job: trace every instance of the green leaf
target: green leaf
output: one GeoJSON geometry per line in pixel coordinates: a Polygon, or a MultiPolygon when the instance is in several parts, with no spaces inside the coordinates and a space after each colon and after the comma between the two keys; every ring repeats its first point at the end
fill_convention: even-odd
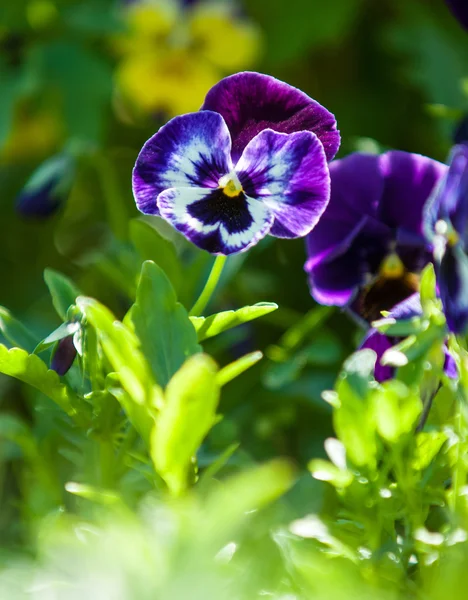
{"type": "Polygon", "coordinates": [[[322,459],[315,459],[309,462],[308,468],[314,478],[320,481],[325,481],[338,488],[343,488],[349,486],[352,482],[354,478],[353,473],[347,469],[341,469],[332,463],[322,459]]]}
{"type": "Polygon", "coordinates": [[[205,354],[197,354],[189,359],[171,379],[165,391],[165,402],[158,416],[151,440],[151,454],[156,471],[161,475],[174,495],[179,495],[187,488],[189,472],[198,448],[209,431],[216,421],[216,410],[218,405],[220,390],[216,377],[217,367],[213,360],[205,354]]]}
{"type": "Polygon", "coordinates": [[[377,447],[375,431],[375,420],[371,398],[371,393],[376,385],[373,376],[376,354],[370,350],[361,350],[350,357],[344,364],[344,370],[339,379],[336,389],[339,399],[339,405],[335,408],[334,417],[335,430],[339,439],[346,448],[346,454],[352,463],[358,466],[367,467],[372,473],[375,469],[376,465],[377,447]]]}
{"type": "Polygon", "coordinates": [[[47,365],[37,356],[18,348],[8,350],[5,346],[0,344],[0,372],[18,379],[34,387],[57,403],[67,414],[72,416],[76,415],[76,410],[73,405],[75,400],[73,392],[62,382],[56,372],[48,369],[47,365]]]}
{"type": "Polygon", "coordinates": [[[397,442],[401,436],[410,432],[415,429],[417,420],[421,412],[422,408],[421,400],[414,394],[400,381],[393,380],[384,383],[380,389],[375,392],[374,397],[374,401],[376,424],[377,430],[382,438],[392,443],[397,442]]]}
{"type": "Polygon", "coordinates": [[[141,257],[144,261],[150,260],[157,264],[165,273],[170,280],[175,289],[178,291],[181,283],[181,268],[175,248],[172,242],[166,239],[149,223],[141,219],[133,219],[130,223],[130,238],[141,257]]]}
{"type": "Polygon", "coordinates": [[[0,330],[6,340],[14,346],[21,348],[29,352],[32,352],[37,343],[37,342],[32,333],[5,308],[0,306],[0,330]]]}
{"type": "Polygon", "coordinates": [[[421,275],[420,284],[420,293],[421,305],[424,313],[426,314],[436,298],[436,279],[434,267],[431,263],[426,266],[421,275]]]}
{"type": "Polygon", "coordinates": [[[140,341],[142,350],[149,362],[156,382],[164,387],[188,357],[201,351],[194,328],[185,309],[177,300],[173,287],[161,268],[151,261],[146,261],[143,265],[137,292],[136,302],[131,308],[124,321],[133,324],[134,330],[140,341]]]}
{"type": "Polygon", "coordinates": [[[58,272],[51,269],[45,269],[44,274],[44,279],[51,295],[53,304],[56,311],[62,320],[66,321],[68,308],[75,303],[77,297],[82,294],[72,280],[58,272]]]}
{"type": "Polygon", "coordinates": [[[227,365],[220,370],[216,379],[221,387],[242,373],[262,359],[263,355],[259,350],[246,355],[227,365]]]}
{"type": "Polygon", "coordinates": [[[189,317],[196,330],[199,341],[212,337],[237,326],[255,319],[272,312],[279,307],[275,303],[261,302],[254,305],[242,307],[241,309],[221,312],[207,317],[189,317]]]}
{"type": "Polygon", "coordinates": [[[416,445],[412,462],[412,467],[417,470],[423,470],[429,466],[447,440],[447,434],[442,431],[430,431],[426,432],[419,432],[416,438],[416,445]]]}
{"type": "Polygon", "coordinates": [[[391,317],[387,317],[373,322],[372,326],[380,332],[389,336],[404,337],[418,333],[422,329],[424,325],[427,325],[427,321],[419,317],[415,317],[408,319],[397,320],[391,317]]]}

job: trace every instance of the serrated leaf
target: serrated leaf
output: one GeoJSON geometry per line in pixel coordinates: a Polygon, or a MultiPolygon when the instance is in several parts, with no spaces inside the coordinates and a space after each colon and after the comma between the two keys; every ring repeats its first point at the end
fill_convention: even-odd
{"type": "Polygon", "coordinates": [[[45,269],[44,274],[44,279],[51,295],[54,308],[62,320],[66,321],[68,308],[75,303],[77,297],[81,295],[81,292],[72,280],[58,272],[51,269],[45,269]]]}
{"type": "Polygon", "coordinates": [[[68,415],[76,415],[76,410],[73,405],[75,399],[73,393],[66,385],[61,382],[59,377],[55,371],[49,370],[46,364],[36,355],[27,353],[26,351],[19,348],[15,348],[8,350],[5,346],[0,344],[0,372],[18,379],[34,387],[57,403],[68,415]]]}
{"type": "Polygon", "coordinates": [[[28,352],[32,352],[37,343],[37,341],[31,332],[5,308],[0,306],[0,330],[4,337],[12,346],[22,348],[28,352]]]}
{"type": "Polygon", "coordinates": [[[156,470],[165,481],[174,495],[180,495],[187,487],[190,468],[198,448],[209,431],[216,421],[216,410],[218,405],[220,390],[216,375],[218,369],[213,360],[205,354],[198,354],[188,359],[170,381],[165,392],[165,402],[158,416],[151,438],[151,455],[156,470]]]}
{"type": "Polygon", "coordinates": [[[139,339],[143,353],[148,359],[154,378],[159,385],[165,386],[189,356],[202,351],[197,342],[197,335],[185,309],[177,300],[174,290],[169,280],[161,268],[152,261],[146,261],[143,265],[135,302],[125,319],[125,323],[131,323],[135,332],[139,339]]]}
{"type": "Polygon", "coordinates": [[[251,306],[245,306],[235,311],[233,310],[225,311],[206,317],[189,317],[196,330],[199,341],[212,337],[239,325],[248,322],[272,312],[278,308],[276,303],[261,302],[251,306]]]}
{"type": "Polygon", "coordinates": [[[140,219],[135,219],[130,222],[130,238],[143,260],[150,260],[157,264],[165,273],[170,280],[175,289],[178,290],[181,282],[181,270],[180,265],[175,248],[172,242],[166,239],[149,223],[140,219]]]}

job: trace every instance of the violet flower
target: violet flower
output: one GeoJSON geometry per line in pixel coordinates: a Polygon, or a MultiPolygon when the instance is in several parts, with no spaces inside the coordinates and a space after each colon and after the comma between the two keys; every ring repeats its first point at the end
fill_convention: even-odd
{"type": "Polygon", "coordinates": [[[74,335],[69,335],[58,341],[52,358],[50,368],[62,376],[68,372],[72,365],[77,355],[77,351],[74,342],[74,335]]]}
{"type": "MultiPolygon", "coordinates": [[[[359,349],[369,349],[374,350],[377,355],[375,367],[374,376],[377,381],[382,382],[392,378],[395,373],[395,368],[390,366],[381,364],[381,359],[384,353],[393,346],[397,344],[400,339],[395,336],[388,336],[371,327],[366,335],[359,349]]],[[[406,320],[423,315],[419,294],[415,293],[394,307],[389,312],[389,317],[398,320],[406,320]]],[[[458,375],[457,367],[454,358],[449,352],[446,346],[444,345],[445,362],[444,367],[445,374],[454,380],[458,375]]]]}
{"type": "Polygon", "coordinates": [[[445,0],[454,16],[465,29],[468,29],[468,4],[466,0],[445,0]]]}
{"type": "Polygon", "coordinates": [[[450,158],[450,167],[445,178],[427,203],[424,216],[424,227],[427,238],[433,245],[437,285],[447,322],[448,329],[455,333],[464,333],[468,328],[468,167],[468,144],[460,144],[453,148],[450,158]]]}
{"type": "Polygon", "coordinates": [[[209,92],[202,111],[175,117],[146,142],[137,159],[133,174],[133,189],[137,206],[142,213],[162,216],[197,246],[212,253],[226,255],[247,250],[267,234],[283,238],[292,238],[306,236],[317,223],[329,200],[330,186],[327,158],[333,157],[339,144],[339,136],[333,116],[317,103],[298,90],[273,78],[253,73],[241,73],[222,81],[209,92]]]}
{"type": "Polygon", "coordinates": [[[419,272],[432,259],[422,230],[422,217],[423,207],[433,188],[447,170],[445,165],[424,156],[398,151],[390,151],[379,156],[356,153],[330,164],[331,196],[329,204],[319,223],[307,239],[308,258],[305,267],[308,274],[312,296],[320,303],[347,307],[369,322],[379,318],[381,311],[390,309],[419,289],[419,272]]]}

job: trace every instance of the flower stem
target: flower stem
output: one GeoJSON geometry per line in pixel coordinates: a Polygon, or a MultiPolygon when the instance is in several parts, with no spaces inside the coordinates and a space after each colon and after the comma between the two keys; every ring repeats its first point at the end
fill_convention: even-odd
{"type": "Polygon", "coordinates": [[[199,297],[192,308],[189,313],[190,316],[199,316],[204,311],[218,283],[227,257],[224,255],[218,255],[213,263],[211,271],[206,283],[199,297]]]}

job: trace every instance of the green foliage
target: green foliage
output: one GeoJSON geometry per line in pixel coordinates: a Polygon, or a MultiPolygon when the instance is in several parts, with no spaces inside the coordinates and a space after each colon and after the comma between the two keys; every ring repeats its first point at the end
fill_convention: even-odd
{"type": "Polygon", "coordinates": [[[193,464],[193,456],[216,421],[216,414],[220,391],[216,376],[217,368],[213,360],[204,354],[199,354],[189,359],[174,375],[166,387],[164,398],[164,402],[158,415],[151,439],[151,455],[156,469],[166,482],[170,490],[176,495],[180,495],[187,487],[189,480],[189,471],[193,464]]]}
{"type": "Polygon", "coordinates": [[[125,322],[132,326],[141,343],[142,350],[149,362],[155,380],[160,386],[165,386],[187,358],[201,350],[197,343],[197,335],[184,307],[178,302],[174,291],[169,280],[161,269],[154,262],[146,261],[143,266],[137,292],[136,301],[126,318],[125,322]]]}

